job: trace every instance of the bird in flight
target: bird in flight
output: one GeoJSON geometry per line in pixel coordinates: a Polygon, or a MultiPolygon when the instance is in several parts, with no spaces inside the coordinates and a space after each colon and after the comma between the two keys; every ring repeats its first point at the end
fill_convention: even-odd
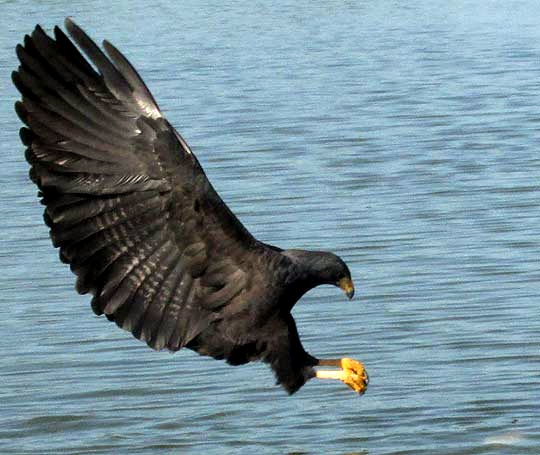
{"type": "Polygon", "coordinates": [[[21,64],[11,77],[23,97],[14,107],[25,126],[19,131],[30,167],[30,179],[37,185],[53,245],[59,249],[60,258],[77,275],[76,289],[80,294],[92,293],[91,307],[156,350],[177,351],[184,347],[236,366],[258,359],[270,365],[279,384],[291,395],[312,378],[339,379],[361,395],[366,389],[369,379],[362,363],[352,359],[319,359],[304,351],[291,311],[299,299],[312,288],[326,283],[340,287],[350,299],[355,294],[350,272],[343,260],[332,253],[298,250],[284,250],[255,239],[217,194],[187,143],[164,116],[146,85],[128,60],[108,40],[103,42],[104,53],[69,17],[64,22],[71,39],[57,26],[52,38],[38,25],[15,49],[21,64]]]}

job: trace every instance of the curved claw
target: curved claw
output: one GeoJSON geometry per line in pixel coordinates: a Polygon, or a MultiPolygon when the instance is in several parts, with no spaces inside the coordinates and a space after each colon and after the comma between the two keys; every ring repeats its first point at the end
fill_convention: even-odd
{"type": "Polygon", "coordinates": [[[369,382],[369,377],[362,363],[353,359],[343,358],[341,361],[341,367],[343,371],[342,381],[353,390],[361,395],[365,393],[369,382]]]}

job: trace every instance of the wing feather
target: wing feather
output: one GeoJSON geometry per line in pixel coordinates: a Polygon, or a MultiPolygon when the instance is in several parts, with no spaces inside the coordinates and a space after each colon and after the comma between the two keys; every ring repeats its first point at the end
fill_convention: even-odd
{"type": "Polygon", "coordinates": [[[123,101],[130,100],[132,89],[127,81],[101,50],[88,36],[84,31],[68,18],[65,21],[66,28],[74,40],[95,65],[99,71],[110,93],[117,99],[123,101]]]}
{"type": "Polygon", "coordinates": [[[190,287],[192,282],[192,277],[185,273],[185,265],[178,259],[174,266],[162,284],[157,295],[152,301],[152,305],[155,309],[155,313],[161,313],[160,319],[152,330],[152,334],[149,342],[150,346],[157,350],[163,349],[166,345],[175,327],[179,312],[179,306],[178,302],[182,302],[190,287]]]}

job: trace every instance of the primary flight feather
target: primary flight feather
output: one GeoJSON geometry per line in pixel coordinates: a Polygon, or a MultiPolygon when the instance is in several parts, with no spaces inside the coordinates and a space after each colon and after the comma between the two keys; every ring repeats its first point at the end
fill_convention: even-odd
{"type": "Polygon", "coordinates": [[[64,24],[75,44],[56,26],[53,39],[39,26],[15,49],[21,64],[12,77],[23,98],[14,107],[26,126],[20,130],[32,181],[38,186],[53,244],[60,249],[60,257],[77,276],[76,288],[79,293],[91,293],[94,313],[105,316],[153,348],[175,351],[185,347],[237,366],[258,359],[270,364],[279,383],[291,394],[296,391],[312,377],[340,379],[359,393],[364,393],[369,379],[361,363],[350,359],[322,360],[303,350],[290,310],[303,294],[319,284],[331,284],[341,287],[351,299],[354,290],[348,266],[333,253],[279,249],[256,240],[219,197],[186,142],[164,117],[148,88],[128,60],[109,42],[103,41],[104,52],[69,17],[64,24]],[[320,370],[315,366],[337,366],[336,370],[320,370]],[[86,60],[75,45],[87,55],[86,60]]]}

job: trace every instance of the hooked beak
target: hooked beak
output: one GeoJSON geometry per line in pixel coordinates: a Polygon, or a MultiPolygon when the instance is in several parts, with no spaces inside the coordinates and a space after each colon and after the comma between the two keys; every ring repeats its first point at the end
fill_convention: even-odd
{"type": "Polygon", "coordinates": [[[343,278],[338,282],[338,286],[342,289],[349,299],[349,300],[353,298],[355,290],[354,285],[351,279],[349,278],[343,278]]]}

